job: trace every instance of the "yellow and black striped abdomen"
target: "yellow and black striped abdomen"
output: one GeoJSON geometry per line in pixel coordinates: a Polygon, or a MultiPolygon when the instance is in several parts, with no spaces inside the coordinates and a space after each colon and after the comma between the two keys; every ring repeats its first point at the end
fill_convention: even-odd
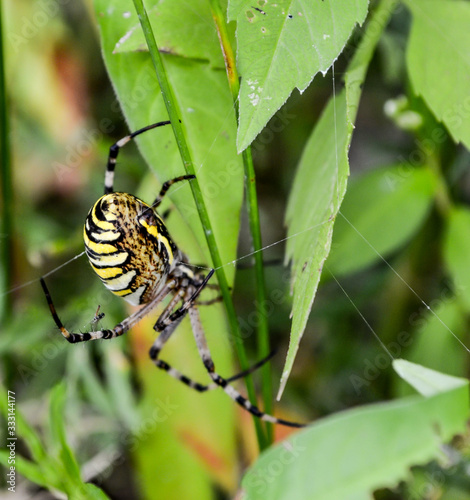
{"type": "Polygon", "coordinates": [[[95,203],[89,212],[85,222],[84,233],[85,249],[92,267],[109,290],[134,305],[146,303],[154,297],[164,282],[175,263],[175,258],[179,253],[162,220],[154,210],[141,200],[127,193],[112,193],[103,196],[95,203]]]}

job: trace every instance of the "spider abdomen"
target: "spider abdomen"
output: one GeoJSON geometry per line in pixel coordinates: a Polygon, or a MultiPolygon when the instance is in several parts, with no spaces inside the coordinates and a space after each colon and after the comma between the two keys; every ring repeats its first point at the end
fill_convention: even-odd
{"type": "Polygon", "coordinates": [[[157,293],[173,267],[178,249],[172,241],[162,220],[152,207],[134,196],[126,193],[111,193],[103,196],[93,205],[86,218],[84,230],[85,249],[91,265],[106,287],[115,294],[122,297],[131,304],[137,305],[149,302],[157,293]]]}

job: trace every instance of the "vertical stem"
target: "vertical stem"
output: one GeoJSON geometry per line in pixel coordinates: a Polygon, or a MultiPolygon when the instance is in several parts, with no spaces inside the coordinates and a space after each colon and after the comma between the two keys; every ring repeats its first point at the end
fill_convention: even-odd
{"type": "Polygon", "coordinates": [[[12,308],[11,295],[5,292],[11,288],[12,284],[12,238],[13,224],[12,220],[13,212],[12,206],[13,202],[13,192],[11,168],[11,160],[9,138],[9,125],[6,90],[5,75],[5,63],[3,43],[3,29],[2,6],[0,4],[0,151],[1,159],[0,164],[1,174],[1,206],[2,220],[0,230],[0,245],[2,268],[0,288],[1,299],[0,310],[0,319],[5,320],[11,316],[12,308]]]}
{"type": "MultiPolygon", "coordinates": [[[[262,240],[261,235],[255,173],[251,151],[251,146],[243,151],[243,161],[245,173],[247,202],[250,229],[254,251],[256,286],[256,309],[260,319],[257,328],[258,356],[262,358],[268,355],[270,350],[268,324],[266,313],[263,306],[266,302],[266,291],[262,249],[262,240]]],[[[230,90],[232,95],[237,121],[239,117],[239,106],[238,96],[240,88],[234,53],[228,36],[225,17],[223,14],[218,0],[209,0],[213,17],[218,34],[224,58],[230,90]]],[[[262,368],[262,388],[264,407],[267,413],[272,413],[272,392],[271,369],[270,363],[266,363],[262,368]]],[[[272,443],[273,433],[272,424],[267,424],[268,441],[272,443]]]]}
{"type": "MultiPolygon", "coordinates": [[[[141,0],[133,0],[146,40],[165,104],[168,112],[186,173],[195,175],[195,169],[179,118],[177,105],[167,78],[165,70],[146,11],[141,0]]],[[[248,363],[235,310],[217,246],[207,210],[197,178],[189,182],[191,187],[212,259],[217,276],[222,296],[226,309],[237,353],[242,370],[248,369],[248,363]]],[[[266,440],[260,420],[253,416],[257,434],[258,442],[261,449],[266,448],[266,440]]],[[[256,397],[252,378],[249,376],[245,378],[248,395],[251,402],[256,405],[256,397]]]]}

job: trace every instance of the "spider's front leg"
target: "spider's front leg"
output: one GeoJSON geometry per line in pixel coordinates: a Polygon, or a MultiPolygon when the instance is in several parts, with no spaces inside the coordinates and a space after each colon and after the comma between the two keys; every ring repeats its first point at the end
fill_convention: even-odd
{"type": "Polygon", "coordinates": [[[43,278],[39,278],[52,316],[57,326],[66,340],[71,343],[85,342],[91,340],[115,338],[124,334],[145,316],[171,291],[169,287],[164,287],[162,291],[150,302],[127,318],[118,324],[112,329],[101,330],[89,332],[79,333],[71,332],[65,328],[57,313],[47,286],[43,278]]]}

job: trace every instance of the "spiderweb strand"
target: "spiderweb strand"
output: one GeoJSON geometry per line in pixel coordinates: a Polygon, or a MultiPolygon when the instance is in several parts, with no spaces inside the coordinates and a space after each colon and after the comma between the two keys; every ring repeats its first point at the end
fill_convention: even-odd
{"type": "MultiPolygon", "coordinates": [[[[86,253],[84,251],[70,259],[64,263],[44,274],[42,277],[48,277],[69,264],[74,261],[81,257],[86,253]]],[[[12,288],[7,291],[1,293],[0,296],[3,296],[9,294],[33,284],[39,282],[40,278],[34,279],[12,288]]]]}

